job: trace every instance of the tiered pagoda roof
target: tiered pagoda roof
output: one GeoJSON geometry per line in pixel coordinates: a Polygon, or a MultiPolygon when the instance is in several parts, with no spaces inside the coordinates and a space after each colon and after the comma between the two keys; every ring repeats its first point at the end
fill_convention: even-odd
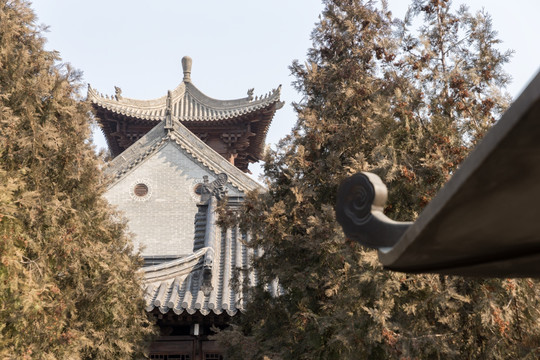
{"type": "Polygon", "coordinates": [[[263,96],[253,96],[253,89],[249,89],[247,97],[234,100],[216,100],[204,94],[191,83],[191,59],[185,56],[182,60],[184,75],[182,83],[163,97],[152,100],[136,100],[123,97],[120,88],[116,87],[116,94],[112,96],[100,94],[89,85],[88,90],[88,99],[93,105],[112,154],[115,158],[164,119],[171,125],[175,120],[180,122],[217,152],[243,171],[247,171],[248,164],[259,160],[263,153],[267,131],[276,110],[284,106],[280,99],[280,86],[263,96]]]}

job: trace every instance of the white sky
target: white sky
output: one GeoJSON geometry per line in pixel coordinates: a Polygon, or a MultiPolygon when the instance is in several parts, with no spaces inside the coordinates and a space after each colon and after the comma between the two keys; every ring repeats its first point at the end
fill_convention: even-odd
{"type": "MultiPolygon", "coordinates": [[[[180,0],[33,0],[33,7],[38,17],[38,22],[49,26],[47,49],[59,50],[63,59],[84,72],[84,81],[102,93],[114,94],[114,86],[122,87],[124,97],[139,99],[151,99],[160,97],[176,87],[182,80],[181,58],[186,54],[193,58],[192,81],[206,95],[222,100],[245,97],[248,89],[255,87],[255,95],[261,95],[282,84],[282,98],[287,104],[277,112],[267,135],[267,143],[274,144],[288,132],[297,119],[290,103],[301,99],[291,85],[292,79],[288,67],[295,58],[303,62],[307,49],[311,46],[310,35],[323,5],[315,0],[206,0],[202,1],[180,0]]],[[[517,96],[538,71],[540,63],[540,20],[540,0],[491,1],[467,0],[472,12],[484,8],[492,15],[494,28],[503,42],[501,49],[513,49],[516,53],[506,70],[514,79],[508,90],[513,97],[517,96]]],[[[397,16],[402,17],[409,2],[405,0],[390,0],[390,9],[397,16]]],[[[96,135],[97,146],[104,146],[104,140],[96,135]]],[[[259,172],[257,165],[250,165],[255,177],[259,172]]],[[[454,6],[465,2],[454,0],[454,6]]]]}

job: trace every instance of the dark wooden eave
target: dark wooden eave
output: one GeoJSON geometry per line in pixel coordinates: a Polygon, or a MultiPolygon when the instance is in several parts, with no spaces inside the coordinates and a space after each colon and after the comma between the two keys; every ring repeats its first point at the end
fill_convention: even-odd
{"type": "MultiPolygon", "coordinates": [[[[264,150],[266,134],[274,114],[278,107],[275,103],[250,114],[230,119],[215,121],[181,120],[180,122],[201,139],[206,142],[212,137],[226,139],[231,138],[231,148],[236,154],[234,165],[246,172],[249,164],[261,160],[264,150]]],[[[119,155],[147,133],[159,123],[159,121],[141,119],[111,112],[98,106],[93,105],[96,116],[103,132],[113,158],[119,155]]]]}
{"type": "Polygon", "coordinates": [[[385,217],[382,211],[386,197],[386,188],[377,176],[372,174],[357,174],[343,182],[338,195],[337,216],[347,236],[365,245],[379,249],[379,259],[386,268],[397,271],[417,273],[433,273],[489,277],[540,277],[540,72],[493,128],[489,132],[414,223],[396,223],[385,217]]]}

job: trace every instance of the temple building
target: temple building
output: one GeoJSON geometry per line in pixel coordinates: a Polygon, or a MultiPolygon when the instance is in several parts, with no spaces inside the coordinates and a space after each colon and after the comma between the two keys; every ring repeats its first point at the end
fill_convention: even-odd
{"type": "Polygon", "coordinates": [[[253,89],[248,90],[247,97],[234,100],[216,100],[205,95],[191,83],[191,58],[183,57],[183,82],[165,96],[154,100],[136,100],[123,97],[121,89],[116,87],[115,95],[104,96],[89,86],[88,96],[106,138],[112,158],[105,171],[111,179],[105,197],[127,216],[129,229],[134,235],[135,248],[140,250],[145,262],[143,269],[146,310],[156,317],[162,335],[150,347],[150,359],[210,360],[223,358],[223,352],[214,341],[208,340],[212,326],[222,328],[245,307],[242,286],[233,286],[233,277],[246,287],[256,282],[255,276],[249,269],[250,259],[258,254],[244,246],[250,237],[236,228],[222,229],[216,223],[216,203],[226,195],[230,206],[237,206],[248,191],[261,187],[247,175],[249,163],[259,161],[264,150],[266,133],[276,110],[282,107],[279,87],[263,96],[253,97],[253,89]]]}

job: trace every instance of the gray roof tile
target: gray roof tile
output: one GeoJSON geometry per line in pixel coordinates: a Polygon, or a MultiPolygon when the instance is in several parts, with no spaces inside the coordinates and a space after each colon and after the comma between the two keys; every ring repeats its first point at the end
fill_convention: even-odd
{"type": "MultiPolygon", "coordinates": [[[[182,82],[175,90],[171,91],[171,103],[172,117],[180,121],[215,121],[224,120],[255,112],[275,104],[281,107],[280,94],[281,86],[262,96],[253,98],[251,95],[245,98],[233,100],[216,100],[205,95],[190,82],[182,82]]],[[[104,95],[88,85],[87,97],[89,101],[99,107],[115,113],[143,120],[160,121],[165,119],[167,107],[167,96],[152,100],[140,100],[104,95]]]]}
{"type": "MultiPolygon", "coordinates": [[[[178,315],[185,311],[192,314],[198,311],[205,315],[211,312],[219,315],[224,311],[231,315],[243,310],[245,305],[244,291],[232,287],[232,282],[236,269],[248,269],[251,257],[247,248],[244,243],[248,237],[237,229],[229,229],[222,232],[218,227],[216,236],[220,239],[215,243],[214,248],[205,247],[189,256],[157,265],[143,268],[146,310],[151,311],[157,307],[161,313],[166,313],[171,310],[178,315]],[[205,257],[212,252],[216,254],[210,270],[211,274],[210,282],[213,289],[206,295],[203,290],[204,271],[208,269],[203,266],[205,257]]],[[[253,280],[253,274],[248,274],[249,278],[253,280]]]]}

